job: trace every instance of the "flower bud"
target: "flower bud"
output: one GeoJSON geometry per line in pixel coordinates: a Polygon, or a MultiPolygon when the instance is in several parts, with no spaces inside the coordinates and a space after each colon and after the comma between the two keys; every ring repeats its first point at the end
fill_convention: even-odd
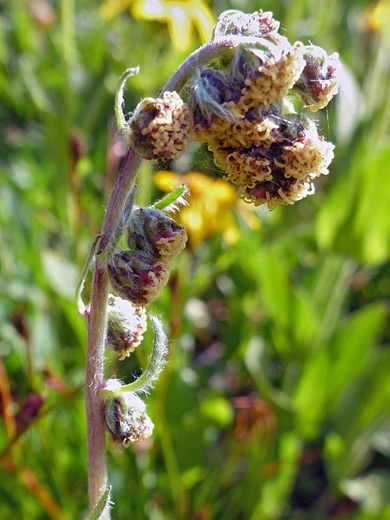
{"type": "Polygon", "coordinates": [[[185,247],[187,240],[187,235],[184,226],[179,225],[162,211],[154,208],[140,208],[133,211],[131,215],[127,243],[130,250],[147,252],[157,259],[165,261],[170,261],[180,253],[185,247]]]}
{"type": "Polygon", "coordinates": [[[108,263],[108,273],[113,290],[122,298],[128,300],[137,306],[145,306],[156,300],[162,289],[168,281],[171,269],[171,265],[167,261],[157,260],[151,255],[136,253],[128,250],[113,254],[108,263]]]}
{"type": "Polygon", "coordinates": [[[147,326],[146,321],[146,313],[143,307],[136,307],[129,301],[110,295],[108,299],[107,325],[106,342],[106,347],[113,349],[121,357],[118,359],[122,360],[130,355],[141,342],[143,338],[143,334],[146,330],[147,326]]]}
{"type": "Polygon", "coordinates": [[[189,143],[193,126],[193,120],[192,115],[187,106],[176,92],[164,92],[162,98],[155,99],[149,98],[142,101],[138,106],[130,122],[131,136],[130,138],[132,145],[138,154],[145,159],[168,158],[176,158],[186,149],[189,143]]]}
{"type": "Polygon", "coordinates": [[[312,45],[304,48],[304,52],[305,66],[301,76],[295,85],[295,88],[311,111],[314,112],[325,107],[338,91],[338,84],[341,65],[339,59],[338,53],[334,53],[330,56],[320,47],[312,45]]]}
{"type": "Polygon", "coordinates": [[[111,438],[116,446],[120,446],[127,447],[131,444],[148,438],[152,435],[154,426],[150,418],[146,412],[146,405],[134,392],[115,392],[121,385],[116,380],[106,381],[102,394],[105,400],[104,407],[104,419],[111,438]],[[105,392],[106,389],[110,391],[105,392]]]}

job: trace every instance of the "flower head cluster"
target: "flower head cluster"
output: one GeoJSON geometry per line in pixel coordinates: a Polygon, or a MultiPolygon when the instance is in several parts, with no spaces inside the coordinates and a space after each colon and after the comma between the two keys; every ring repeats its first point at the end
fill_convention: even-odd
{"type": "Polygon", "coordinates": [[[153,332],[153,346],[148,365],[139,377],[129,384],[123,385],[119,380],[109,379],[102,384],[99,393],[103,401],[103,409],[105,424],[112,440],[118,446],[128,447],[132,443],[146,439],[152,435],[154,426],[146,411],[146,404],[138,397],[138,393],[147,391],[157,379],[166,363],[166,358],[168,350],[168,341],[163,329],[162,321],[156,316],[149,314],[153,332]]]}
{"type": "Polygon", "coordinates": [[[186,245],[187,237],[184,226],[179,225],[162,211],[152,208],[139,208],[132,212],[129,223],[127,245],[129,249],[112,255],[108,264],[108,271],[112,287],[117,294],[137,306],[145,306],[156,300],[162,289],[168,281],[171,270],[170,261],[179,254],[186,245]]]}
{"type": "Polygon", "coordinates": [[[147,98],[139,104],[130,122],[130,130],[131,128],[130,140],[132,145],[139,155],[145,159],[168,158],[172,159],[178,157],[188,146],[193,128],[193,120],[192,115],[187,106],[176,92],[164,92],[162,98],[155,99],[147,98]]]}
{"type": "Polygon", "coordinates": [[[304,46],[300,41],[292,44],[283,36],[278,33],[279,23],[272,18],[272,13],[259,11],[248,15],[235,11],[224,13],[217,22],[213,39],[234,35],[254,37],[253,43],[239,45],[231,61],[220,61],[218,69],[209,67],[198,71],[193,83],[190,106],[194,113],[195,139],[207,144],[214,156],[214,160],[232,183],[238,186],[238,194],[245,201],[258,205],[266,203],[270,210],[281,204],[291,204],[314,192],[312,180],[322,174],[327,174],[329,165],[333,157],[333,145],[319,135],[313,122],[303,114],[297,116],[288,98],[300,98],[313,112],[326,106],[336,93],[339,65],[337,52],[329,57],[320,47],[304,46]]]}
{"type": "Polygon", "coordinates": [[[106,342],[106,347],[113,349],[120,357],[119,359],[122,360],[130,355],[141,342],[147,327],[146,320],[146,313],[144,307],[135,306],[129,301],[110,295],[108,299],[107,325],[106,342]]]}

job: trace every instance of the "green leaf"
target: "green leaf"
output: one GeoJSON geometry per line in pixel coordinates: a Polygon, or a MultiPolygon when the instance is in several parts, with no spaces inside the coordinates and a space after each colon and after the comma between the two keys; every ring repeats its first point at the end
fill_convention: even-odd
{"type": "Polygon", "coordinates": [[[390,173],[389,169],[390,159],[390,147],[386,147],[378,150],[370,150],[361,166],[359,173],[359,184],[358,201],[353,226],[356,236],[359,232],[362,242],[362,256],[364,261],[375,264],[381,263],[387,260],[390,252],[390,213],[389,209],[390,191],[390,173]]]}
{"type": "Polygon", "coordinates": [[[328,249],[332,247],[333,243],[340,228],[347,219],[353,203],[354,195],[354,184],[351,180],[348,175],[344,174],[334,183],[333,188],[328,194],[317,216],[316,223],[316,237],[320,247],[324,249],[328,249]]]}
{"type": "Polygon", "coordinates": [[[95,507],[91,513],[88,518],[88,520],[98,520],[103,519],[103,514],[105,509],[109,507],[110,503],[111,493],[111,487],[110,485],[102,495],[95,507]]]}
{"type": "Polygon", "coordinates": [[[284,409],[290,409],[290,401],[289,396],[273,386],[269,380],[268,376],[269,366],[269,362],[266,355],[264,340],[259,336],[252,336],[246,345],[244,357],[244,361],[247,369],[253,378],[259,391],[268,399],[278,406],[284,409]]]}
{"type": "Polygon", "coordinates": [[[205,398],[200,402],[199,409],[200,415],[219,424],[220,426],[225,427],[231,423],[233,419],[233,411],[232,407],[230,403],[225,397],[216,395],[205,398]]]}
{"type": "Polygon", "coordinates": [[[305,364],[293,398],[293,406],[297,415],[297,422],[300,430],[306,438],[310,439],[315,437],[318,433],[320,423],[326,412],[325,405],[327,394],[327,388],[330,370],[331,367],[328,354],[325,349],[321,349],[310,357],[305,364]]]}
{"type": "Polygon", "coordinates": [[[365,366],[366,362],[366,358],[371,348],[375,345],[382,330],[386,323],[387,309],[383,304],[373,304],[353,313],[346,323],[342,327],[340,331],[336,336],[331,345],[332,355],[332,369],[330,372],[327,386],[330,402],[334,403],[339,394],[347,383],[358,375],[365,366]]]}
{"type": "Polygon", "coordinates": [[[262,249],[254,259],[256,262],[257,277],[261,285],[261,296],[270,316],[279,326],[288,327],[289,321],[290,300],[289,283],[287,275],[287,271],[283,264],[277,257],[273,249],[262,249]]]}
{"type": "Polygon", "coordinates": [[[296,344],[308,348],[312,343],[320,325],[320,322],[317,310],[313,304],[312,296],[303,286],[298,286],[293,289],[292,294],[291,317],[291,324],[292,332],[294,336],[296,344]]]}
{"type": "Polygon", "coordinates": [[[324,275],[315,290],[315,297],[322,308],[322,313],[320,314],[321,320],[313,346],[315,350],[329,341],[342,313],[342,308],[349,286],[350,280],[354,271],[355,267],[351,261],[345,260],[338,261],[332,258],[324,264],[324,275]]]}
{"type": "Polygon", "coordinates": [[[301,454],[301,441],[295,432],[290,431],[282,434],[279,441],[279,467],[276,475],[266,480],[261,491],[261,496],[252,513],[250,520],[268,520],[272,518],[279,518],[283,515],[283,510],[286,506],[285,502],[291,491],[299,465],[299,461],[301,454]]]}

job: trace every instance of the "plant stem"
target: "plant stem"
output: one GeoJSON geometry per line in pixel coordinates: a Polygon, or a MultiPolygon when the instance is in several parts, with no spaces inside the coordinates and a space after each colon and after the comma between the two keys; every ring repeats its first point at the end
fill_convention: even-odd
{"type": "Polygon", "coordinates": [[[259,38],[251,37],[244,37],[240,35],[227,37],[229,38],[211,40],[195,51],[181,64],[163,88],[162,92],[169,91],[178,91],[182,89],[186,83],[195,72],[197,68],[206,64],[220,56],[224,50],[233,49],[241,44],[251,45],[255,45],[259,43],[259,38]]]}
{"type": "MultiPolygon", "coordinates": [[[[105,428],[102,410],[102,402],[98,394],[103,381],[106,318],[107,300],[109,292],[109,280],[104,266],[99,265],[99,256],[97,255],[92,288],[90,313],[88,325],[88,341],[86,371],[86,406],[88,450],[88,480],[90,509],[92,510],[107,487],[105,436],[105,428]]],[[[109,203],[103,224],[98,254],[102,252],[114,230],[133,187],[137,173],[142,161],[140,157],[130,148],[123,163],[109,203]]],[[[106,514],[105,518],[109,518],[108,508],[106,514]]]]}

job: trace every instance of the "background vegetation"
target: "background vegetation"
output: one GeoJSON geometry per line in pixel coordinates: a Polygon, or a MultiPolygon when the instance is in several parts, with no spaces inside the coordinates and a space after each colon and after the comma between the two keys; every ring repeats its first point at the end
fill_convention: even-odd
{"type": "MultiPolygon", "coordinates": [[[[324,136],[336,143],[336,157],[329,176],[317,181],[317,193],[292,207],[255,211],[234,202],[208,179],[218,174],[206,151],[195,146],[175,163],[144,165],[140,180],[140,203],[148,203],[160,194],[152,179],[156,170],[197,171],[206,175],[193,187],[191,245],[177,260],[175,274],[153,309],[163,313],[172,342],[169,364],[147,402],[156,427],[153,439],[122,451],[109,448],[109,472],[115,506],[114,519],[280,520],[321,519],[385,520],[390,517],[390,362],[388,317],[390,292],[390,170],[390,62],[389,3],[370,4],[369,0],[287,0],[213,0],[208,4],[216,15],[227,8],[272,10],[291,40],[309,41],[340,53],[344,68],[340,95],[318,120],[324,136]]],[[[80,519],[87,511],[86,435],[83,396],[86,332],[82,317],[77,317],[73,292],[92,237],[98,232],[124,150],[113,129],[113,98],[117,79],[126,67],[141,65],[141,73],[130,81],[125,105],[131,110],[142,96],[154,96],[185,57],[200,44],[199,33],[206,32],[209,14],[202,2],[186,1],[182,22],[151,21],[146,2],[134,1],[133,11],[103,12],[97,0],[3,0],[0,4],[0,140],[2,144],[0,167],[0,409],[0,519],[80,519]]],[[[135,356],[120,364],[110,355],[106,376],[136,374],[145,363],[152,339],[149,334],[135,356]]],[[[172,178],[167,173],[157,176],[161,186],[172,178]]],[[[159,1],[168,14],[173,2],[159,1]]]]}

